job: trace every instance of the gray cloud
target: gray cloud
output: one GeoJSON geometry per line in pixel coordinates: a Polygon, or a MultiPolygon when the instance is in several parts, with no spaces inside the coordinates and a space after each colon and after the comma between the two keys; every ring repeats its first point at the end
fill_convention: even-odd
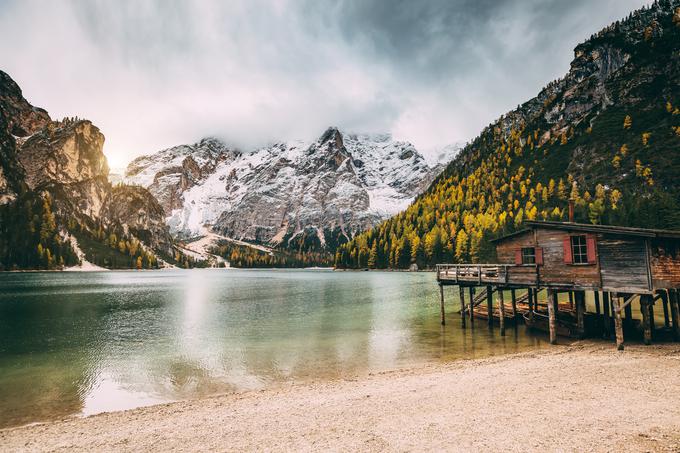
{"type": "Polygon", "coordinates": [[[53,117],[78,115],[92,119],[106,134],[105,152],[115,167],[137,155],[214,134],[242,147],[249,147],[280,139],[314,138],[329,124],[364,132],[390,132],[426,150],[452,142],[470,139],[496,117],[537,93],[547,82],[566,73],[574,46],[597,30],[647,2],[640,0],[431,0],[427,1],[383,0],[305,1],[283,0],[203,1],[0,0],[0,52],[3,69],[18,81],[30,101],[48,109],[53,117]]]}

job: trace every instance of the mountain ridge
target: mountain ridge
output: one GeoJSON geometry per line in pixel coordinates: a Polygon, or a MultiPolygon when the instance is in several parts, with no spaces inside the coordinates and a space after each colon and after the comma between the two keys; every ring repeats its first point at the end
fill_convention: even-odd
{"type": "MultiPolygon", "coordinates": [[[[313,142],[296,141],[282,142],[248,151],[237,150],[214,138],[206,138],[192,145],[181,145],[136,158],[128,166],[124,181],[149,188],[169,213],[168,222],[174,234],[187,238],[199,234],[206,227],[238,240],[304,250],[333,249],[339,244],[401,209],[430,183],[442,166],[430,166],[414,146],[407,142],[393,140],[389,134],[363,134],[345,133],[332,126],[313,142]]],[[[450,148],[449,153],[455,153],[458,149],[450,148]]]]}

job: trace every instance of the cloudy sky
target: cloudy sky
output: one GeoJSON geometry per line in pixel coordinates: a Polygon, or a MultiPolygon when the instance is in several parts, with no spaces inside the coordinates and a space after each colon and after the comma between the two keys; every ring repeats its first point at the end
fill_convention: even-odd
{"type": "Polygon", "coordinates": [[[568,70],[574,46],[596,31],[648,2],[641,0],[279,0],[110,1],[106,0],[0,0],[0,67],[19,83],[29,101],[48,110],[54,119],[72,115],[88,118],[101,128],[106,137],[105,151],[112,167],[124,166],[132,157],[213,134],[244,149],[278,140],[316,138],[329,124],[357,132],[390,132],[427,152],[445,144],[473,138],[486,124],[536,94],[548,81],[562,76],[568,70]]]}

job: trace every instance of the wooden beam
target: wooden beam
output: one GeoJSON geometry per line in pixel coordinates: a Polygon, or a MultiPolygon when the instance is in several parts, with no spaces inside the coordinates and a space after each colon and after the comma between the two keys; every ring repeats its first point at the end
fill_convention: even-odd
{"type": "Polygon", "coordinates": [[[486,296],[487,300],[487,307],[488,323],[489,327],[493,327],[493,290],[492,286],[486,286],[487,292],[486,296]]]}
{"type": "Polygon", "coordinates": [[[465,293],[465,289],[463,286],[459,286],[460,309],[462,328],[466,328],[466,314],[465,293]]]}
{"type": "Polygon", "coordinates": [[[516,294],[516,290],[512,288],[511,293],[511,304],[513,321],[517,322],[516,321],[517,317],[517,307],[516,294]]]}
{"type": "Polygon", "coordinates": [[[576,291],[572,294],[574,294],[575,304],[577,323],[577,335],[579,339],[585,338],[585,324],[584,320],[585,312],[585,291],[576,291]]]}
{"type": "Polygon", "coordinates": [[[611,296],[613,306],[613,310],[615,323],[615,329],[617,349],[621,351],[624,350],[624,344],[623,327],[619,297],[617,293],[612,293],[611,296]]]}
{"type": "Polygon", "coordinates": [[[503,289],[498,288],[497,292],[499,296],[499,312],[500,332],[501,336],[505,336],[505,322],[504,307],[505,309],[504,300],[504,296],[503,289]]]}
{"type": "Polygon", "coordinates": [[[439,284],[440,290],[440,305],[441,325],[445,325],[445,315],[444,296],[444,292],[443,285],[439,284]]]}
{"type": "Polygon", "coordinates": [[[475,294],[475,288],[471,286],[470,288],[469,286],[469,297],[470,301],[469,306],[469,314],[470,326],[473,327],[474,323],[474,303],[473,305],[475,294]]]}
{"type": "Polygon", "coordinates": [[[595,306],[596,314],[599,315],[601,314],[600,303],[600,296],[599,291],[595,291],[593,292],[594,296],[594,302],[595,306]]]}
{"type": "Polygon", "coordinates": [[[568,294],[570,309],[573,310],[574,310],[574,293],[571,291],[569,291],[568,294]]]}
{"type": "Polygon", "coordinates": [[[680,341],[680,316],[678,304],[678,293],[677,289],[670,289],[669,292],[669,297],[671,312],[671,317],[674,337],[675,341],[680,341]]]}
{"type": "Polygon", "coordinates": [[[651,339],[650,312],[650,306],[651,304],[650,297],[646,295],[642,295],[640,298],[640,308],[642,316],[642,322],[644,338],[644,345],[651,345],[651,339]]]}
{"type": "Polygon", "coordinates": [[[548,289],[548,308],[549,322],[550,344],[554,345],[557,344],[556,332],[557,322],[556,324],[557,308],[557,292],[552,289],[548,289]]]}

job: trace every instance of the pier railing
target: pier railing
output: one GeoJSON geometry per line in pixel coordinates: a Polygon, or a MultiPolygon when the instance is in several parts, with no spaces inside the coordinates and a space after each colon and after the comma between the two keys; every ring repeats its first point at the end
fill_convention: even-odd
{"type": "Polygon", "coordinates": [[[483,284],[487,283],[494,284],[534,284],[538,283],[538,276],[537,267],[533,265],[495,264],[439,264],[436,266],[437,274],[437,280],[455,283],[474,283],[483,284]]]}

